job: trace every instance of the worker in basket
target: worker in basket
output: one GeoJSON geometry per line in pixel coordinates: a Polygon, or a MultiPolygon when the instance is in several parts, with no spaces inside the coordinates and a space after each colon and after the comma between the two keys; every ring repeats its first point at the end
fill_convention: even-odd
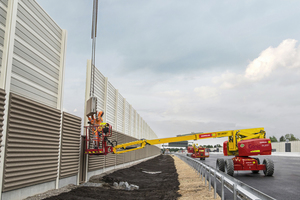
{"type": "Polygon", "coordinates": [[[104,112],[103,111],[99,111],[96,115],[96,118],[93,114],[91,117],[88,117],[89,121],[89,123],[92,127],[93,125],[91,132],[95,135],[93,141],[95,150],[99,148],[99,144],[100,138],[102,135],[102,126],[99,125],[102,123],[103,123],[103,118],[102,118],[104,114],[104,112]]]}

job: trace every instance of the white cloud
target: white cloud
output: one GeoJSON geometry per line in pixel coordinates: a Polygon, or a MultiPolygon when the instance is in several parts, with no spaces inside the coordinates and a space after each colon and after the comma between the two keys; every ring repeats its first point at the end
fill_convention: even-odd
{"type": "Polygon", "coordinates": [[[170,97],[178,97],[182,95],[182,92],[179,90],[172,90],[168,91],[160,92],[159,94],[163,96],[170,97]]]}
{"type": "MultiPolygon", "coordinates": [[[[297,40],[291,39],[286,39],[281,42],[277,47],[270,47],[265,50],[261,52],[260,56],[256,58],[248,64],[244,74],[238,74],[227,71],[220,76],[215,77],[211,80],[215,84],[219,84],[220,89],[229,89],[233,88],[254,82],[260,81],[265,78],[270,76],[275,71],[280,69],[289,70],[294,70],[300,67],[300,46],[296,46],[297,40]]],[[[297,70],[295,73],[299,73],[297,70]]]]}
{"type": "Polygon", "coordinates": [[[213,98],[218,96],[218,89],[214,87],[206,86],[200,86],[202,87],[198,87],[194,89],[194,91],[197,95],[198,96],[201,98],[206,99],[213,98]]]}
{"type": "Polygon", "coordinates": [[[263,51],[258,58],[254,59],[248,66],[245,72],[245,78],[255,81],[263,79],[265,77],[269,76],[272,72],[273,71],[280,67],[287,68],[299,68],[300,66],[300,50],[299,45],[297,48],[296,45],[297,41],[293,39],[286,39],[277,47],[276,48],[270,47],[263,51]]]}

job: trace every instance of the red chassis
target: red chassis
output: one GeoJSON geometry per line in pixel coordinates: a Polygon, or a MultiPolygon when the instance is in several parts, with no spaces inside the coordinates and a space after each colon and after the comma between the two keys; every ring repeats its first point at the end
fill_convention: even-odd
{"type": "Polygon", "coordinates": [[[101,123],[100,125],[96,126],[86,126],[84,127],[86,131],[86,140],[85,138],[86,145],[85,154],[96,155],[106,155],[113,152],[113,142],[117,143],[115,141],[112,142],[106,138],[112,136],[112,126],[107,123],[101,123]]]}

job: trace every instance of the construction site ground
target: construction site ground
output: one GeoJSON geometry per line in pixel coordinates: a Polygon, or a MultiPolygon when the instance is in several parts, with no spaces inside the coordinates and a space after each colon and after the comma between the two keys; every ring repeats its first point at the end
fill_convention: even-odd
{"type": "MultiPolygon", "coordinates": [[[[168,200],[177,199],[181,200],[188,199],[200,199],[207,200],[214,199],[213,187],[210,192],[207,187],[196,172],[187,164],[175,156],[167,155],[160,155],[152,159],[145,161],[133,166],[115,171],[91,177],[88,183],[78,186],[71,185],[67,187],[56,190],[52,190],[45,193],[36,195],[26,199],[27,200],[37,200],[41,199],[54,200],[71,200],[83,199],[87,200],[104,199],[109,200],[111,199],[142,200],[146,199],[151,200],[163,199],[168,200]],[[122,189],[117,189],[113,185],[115,182],[120,183],[122,181],[139,186],[139,189],[130,191],[122,189]]],[[[221,199],[218,195],[216,199],[221,199]]]]}

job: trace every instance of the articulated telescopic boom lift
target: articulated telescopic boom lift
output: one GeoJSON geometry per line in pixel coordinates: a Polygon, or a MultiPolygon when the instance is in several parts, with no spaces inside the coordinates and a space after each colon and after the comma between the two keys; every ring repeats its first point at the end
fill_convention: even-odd
{"type": "Polygon", "coordinates": [[[89,126],[85,126],[86,132],[86,142],[85,153],[93,155],[106,155],[109,153],[119,154],[144,148],[147,145],[154,145],[166,143],[193,140],[224,137],[228,137],[228,141],[224,142],[223,147],[224,156],[235,156],[234,158],[225,160],[223,159],[217,159],[216,165],[219,170],[223,171],[232,176],[235,170],[250,170],[254,173],[258,173],[260,169],[263,170],[266,176],[272,176],[274,172],[274,165],[272,160],[268,159],[264,159],[263,164],[260,164],[259,158],[253,158],[248,156],[265,155],[271,155],[272,148],[270,139],[266,139],[264,128],[259,128],[235,130],[215,132],[206,133],[202,133],[191,135],[175,137],[149,140],[144,139],[136,141],[118,145],[116,141],[111,141],[107,138],[112,136],[112,127],[107,123],[103,123],[102,117],[104,113],[102,111],[97,113],[97,99],[94,95],[95,62],[95,48],[96,44],[97,22],[98,0],[93,0],[92,42],[92,54],[91,79],[90,98],[86,103],[86,114],[89,119],[89,126]]]}
{"type": "Polygon", "coordinates": [[[187,156],[189,156],[193,158],[200,158],[200,160],[204,160],[209,157],[209,151],[208,151],[209,149],[199,146],[199,147],[195,144],[191,145],[193,146],[188,146],[187,149],[187,156]]]}
{"type": "Polygon", "coordinates": [[[173,142],[214,138],[228,137],[228,141],[223,142],[223,152],[225,156],[236,156],[231,159],[223,160],[225,159],[217,159],[216,166],[219,170],[227,173],[232,176],[234,171],[247,170],[257,173],[262,169],[266,176],[272,176],[274,172],[274,162],[266,157],[261,165],[259,158],[248,157],[250,156],[265,155],[271,155],[272,149],[270,139],[266,139],[266,133],[263,128],[257,128],[234,130],[214,132],[204,133],[200,133],[191,135],[150,140],[144,139],[117,145],[117,141],[110,141],[108,137],[112,136],[112,127],[107,123],[103,123],[98,120],[98,124],[91,120],[90,126],[86,126],[86,154],[97,155],[106,155],[109,153],[120,154],[144,148],[147,145],[154,145],[173,142]]]}

